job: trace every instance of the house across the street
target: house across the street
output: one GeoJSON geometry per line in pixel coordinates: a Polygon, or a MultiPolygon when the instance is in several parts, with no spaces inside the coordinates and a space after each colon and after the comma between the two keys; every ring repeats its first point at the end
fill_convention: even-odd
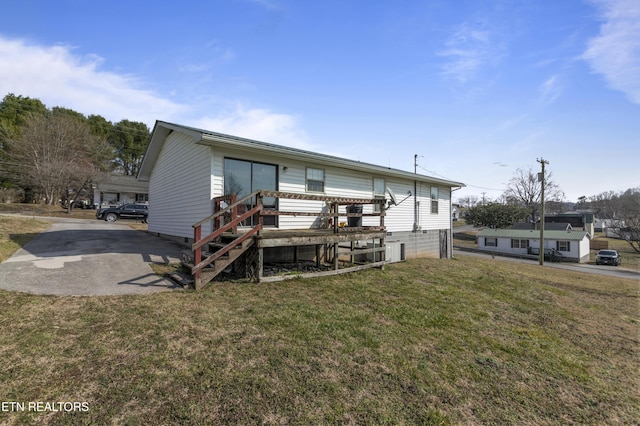
{"type": "MultiPolygon", "coordinates": [[[[513,255],[526,255],[530,253],[530,248],[540,250],[540,231],[532,229],[490,229],[486,228],[477,234],[478,248],[483,251],[513,255]]],[[[590,249],[589,242],[592,236],[585,230],[572,230],[568,224],[564,224],[565,230],[548,230],[545,226],[544,237],[544,249],[556,249],[562,256],[564,261],[583,263],[590,260],[590,249]]]]}
{"type": "MultiPolygon", "coordinates": [[[[149,184],[149,232],[178,240],[193,247],[194,274],[207,271],[198,267],[198,261],[211,241],[224,241],[242,235],[243,241],[228,243],[240,251],[252,249],[257,280],[262,279],[262,266],[268,259],[285,258],[332,262],[336,265],[346,257],[356,264],[358,259],[380,264],[390,257],[395,259],[425,256],[449,258],[452,250],[452,191],[465,185],[461,183],[347,159],[159,121],[155,125],[138,177],[149,184]],[[357,255],[370,250],[370,255],[357,255]]],[[[222,248],[229,257],[234,250],[227,246],[222,248]]]]}
{"type": "Polygon", "coordinates": [[[128,203],[146,203],[148,199],[148,183],[137,180],[135,176],[118,175],[112,174],[94,184],[93,188],[94,196],[93,194],[94,206],[97,208],[101,207],[116,206],[128,203]]]}

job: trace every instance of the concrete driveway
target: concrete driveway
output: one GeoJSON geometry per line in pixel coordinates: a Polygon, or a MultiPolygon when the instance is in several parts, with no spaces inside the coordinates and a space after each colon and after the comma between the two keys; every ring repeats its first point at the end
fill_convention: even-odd
{"type": "Polygon", "coordinates": [[[169,280],[155,275],[149,263],[177,263],[183,249],[177,244],[131,228],[121,222],[115,224],[99,221],[73,219],[56,221],[47,231],[40,234],[0,265],[0,289],[47,295],[75,295],[79,296],[100,295],[142,294],[182,288],[169,280]]]}

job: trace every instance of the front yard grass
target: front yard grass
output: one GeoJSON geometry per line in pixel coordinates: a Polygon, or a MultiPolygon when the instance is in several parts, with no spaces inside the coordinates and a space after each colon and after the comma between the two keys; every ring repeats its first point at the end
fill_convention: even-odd
{"type": "Polygon", "coordinates": [[[23,203],[0,203],[0,213],[7,213],[20,214],[29,217],[39,216],[52,217],[68,217],[84,219],[95,219],[96,211],[89,209],[74,208],[69,216],[67,210],[59,205],[33,204],[23,203]]]}
{"type": "Polygon", "coordinates": [[[201,291],[168,292],[141,296],[86,297],[50,297],[0,291],[0,388],[3,401],[87,402],[87,412],[0,412],[1,424],[542,424],[634,424],[640,416],[640,398],[638,391],[640,312],[638,281],[611,278],[461,255],[452,260],[421,259],[349,275],[266,284],[212,283],[201,291]]]}
{"type": "Polygon", "coordinates": [[[0,263],[8,258],[16,251],[41,232],[48,228],[51,224],[46,221],[25,217],[21,217],[5,216],[0,214],[0,263]]]}

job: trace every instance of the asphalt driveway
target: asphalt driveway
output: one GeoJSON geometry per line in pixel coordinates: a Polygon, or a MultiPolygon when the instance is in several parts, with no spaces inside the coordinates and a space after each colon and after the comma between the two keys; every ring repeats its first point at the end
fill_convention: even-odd
{"type": "Polygon", "coordinates": [[[103,295],[141,294],[178,289],[182,288],[170,280],[154,275],[149,263],[178,263],[183,249],[177,244],[144,232],[133,230],[125,224],[76,219],[57,221],[47,230],[37,236],[11,257],[0,264],[0,289],[47,295],[75,295],[80,296],[103,295]]]}

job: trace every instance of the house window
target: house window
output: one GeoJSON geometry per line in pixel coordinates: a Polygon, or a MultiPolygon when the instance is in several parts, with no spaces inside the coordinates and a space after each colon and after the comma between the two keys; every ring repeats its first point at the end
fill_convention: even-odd
{"type": "MultiPolygon", "coordinates": [[[[384,178],[373,178],[373,198],[376,199],[381,199],[381,200],[385,199],[385,189],[386,187],[384,178]]],[[[381,204],[374,204],[374,212],[381,212],[381,204]]]]}
{"type": "Polygon", "coordinates": [[[431,214],[438,214],[438,202],[439,196],[437,187],[431,187],[431,214]]]}
{"type": "Polygon", "coordinates": [[[570,241],[557,241],[556,244],[557,247],[555,248],[559,251],[563,251],[568,252],[570,251],[570,241]]]}
{"type": "Polygon", "coordinates": [[[529,244],[528,245],[529,241],[526,239],[511,239],[511,248],[528,248],[529,244]]]}
{"type": "Polygon", "coordinates": [[[306,192],[324,192],[325,178],[325,173],[323,169],[307,168],[306,171],[306,192]]]}
{"type": "Polygon", "coordinates": [[[493,247],[497,247],[497,238],[494,237],[494,238],[485,237],[485,246],[493,247]]]}

